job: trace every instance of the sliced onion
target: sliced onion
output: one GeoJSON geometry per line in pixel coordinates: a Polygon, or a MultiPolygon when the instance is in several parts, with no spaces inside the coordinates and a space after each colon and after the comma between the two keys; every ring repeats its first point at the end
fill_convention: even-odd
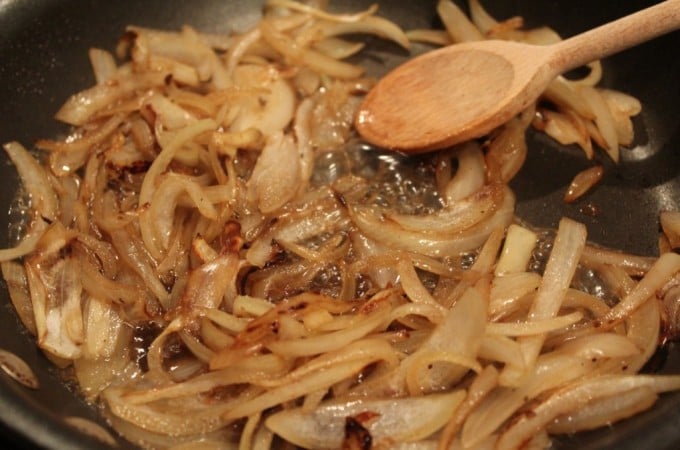
{"type": "MultiPolygon", "coordinates": [[[[402,367],[408,370],[410,365],[417,365],[422,354],[441,352],[453,355],[460,355],[462,360],[474,360],[480,347],[486,324],[486,314],[487,306],[484,298],[476,288],[470,288],[465,293],[450,310],[442,321],[418,350],[403,361],[402,367]]],[[[426,393],[447,387],[456,382],[468,371],[468,367],[458,364],[442,363],[431,363],[422,361],[427,369],[424,374],[420,371],[418,382],[418,390],[412,393],[421,392],[426,393]]]]}
{"type": "Polygon", "coordinates": [[[338,60],[347,58],[360,52],[365,45],[364,43],[358,42],[352,42],[338,38],[330,37],[316,42],[313,44],[313,48],[332,58],[338,60]]]}
{"type": "Polygon", "coordinates": [[[23,359],[8,351],[0,349],[0,368],[13,379],[25,386],[32,389],[38,389],[40,385],[37,377],[33,371],[23,359]]]}
{"type": "Polygon", "coordinates": [[[608,358],[625,357],[640,354],[640,349],[627,337],[612,333],[598,333],[600,334],[587,335],[576,338],[565,343],[558,350],[577,355],[585,359],[602,358],[608,358]]]}
{"type": "Polygon", "coordinates": [[[264,20],[260,25],[262,31],[262,35],[265,41],[279,52],[297,63],[307,66],[318,72],[342,79],[354,79],[360,77],[363,73],[363,69],[358,66],[336,60],[317,51],[310,48],[301,48],[294,43],[289,37],[279,32],[264,20]]]}
{"type": "Polygon", "coordinates": [[[367,236],[390,247],[422,254],[429,256],[451,256],[475,249],[484,242],[491,232],[495,229],[507,226],[512,218],[514,203],[514,195],[506,188],[503,198],[503,202],[490,218],[460,232],[449,235],[442,233],[436,233],[432,234],[424,231],[413,231],[405,229],[397,224],[378,216],[375,211],[365,208],[355,207],[350,210],[352,218],[357,227],[367,236]]]}
{"type": "Polygon", "coordinates": [[[22,264],[11,261],[3,261],[0,265],[2,271],[2,275],[7,285],[8,292],[13,306],[22,323],[31,334],[36,335],[36,327],[30,295],[28,288],[28,283],[25,270],[22,264]]]}
{"type": "Polygon", "coordinates": [[[654,264],[646,275],[626,297],[606,314],[598,323],[604,329],[610,329],[622,321],[648,300],[653,297],[655,292],[659,290],[667,281],[680,270],[680,255],[673,253],[667,253],[662,255],[654,264]]]}
{"type": "Polygon", "coordinates": [[[598,165],[584,170],[578,173],[571,182],[564,196],[564,201],[570,203],[575,201],[582,196],[601,180],[603,173],[603,167],[598,165]]]}
{"type": "Polygon", "coordinates": [[[500,204],[504,191],[502,185],[485,185],[476,192],[465,198],[450,203],[443,209],[428,215],[412,215],[388,213],[386,218],[397,223],[405,228],[416,231],[451,233],[460,232],[480,222],[492,214],[500,204]]]}
{"type": "Polygon", "coordinates": [[[619,142],[625,146],[633,144],[634,130],[631,117],[640,113],[641,107],[640,101],[633,97],[620,92],[607,89],[600,89],[599,91],[607,104],[614,120],[614,124],[619,142]]]}
{"type": "Polygon", "coordinates": [[[243,402],[237,405],[224,413],[224,420],[230,420],[248,416],[257,412],[265,410],[275,405],[281,404],[318,390],[327,388],[340,381],[357,375],[365,367],[376,360],[364,358],[352,360],[334,365],[333,368],[320,371],[310,374],[302,381],[295,382],[269,390],[251,400],[243,402]]]}
{"type": "Polygon", "coordinates": [[[323,353],[325,351],[332,351],[343,347],[375,330],[384,323],[389,311],[385,302],[380,302],[380,306],[371,314],[362,314],[352,318],[351,323],[342,330],[317,336],[308,337],[299,339],[274,341],[266,345],[273,352],[285,357],[293,357],[314,355],[323,353]]]}
{"type": "Polygon", "coordinates": [[[285,8],[293,11],[297,11],[301,12],[330,21],[344,23],[350,23],[358,21],[370,16],[376,12],[378,8],[378,5],[371,5],[367,10],[352,14],[334,14],[327,12],[320,8],[289,0],[268,0],[266,5],[271,7],[276,6],[285,8]]]}
{"type": "MultiPolygon", "coordinates": [[[[458,163],[456,171],[454,175],[446,184],[443,188],[443,194],[447,205],[451,206],[456,202],[468,197],[479,191],[484,186],[486,178],[486,166],[483,153],[479,145],[474,142],[468,142],[455,148],[452,152],[458,163]]],[[[447,156],[449,152],[443,152],[440,156],[440,161],[447,156]]]]}
{"type": "Polygon", "coordinates": [[[527,296],[537,291],[541,281],[541,277],[535,273],[527,272],[519,272],[496,277],[492,281],[490,295],[490,299],[489,312],[492,318],[497,319],[506,315],[510,314],[518,309],[521,301],[533,301],[527,296]]]}
{"type": "Polygon", "coordinates": [[[578,92],[582,94],[582,98],[588,103],[595,116],[595,123],[604,140],[605,145],[604,149],[614,162],[619,162],[619,141],[614,118],[609,107],[604,98],[597,89],[586,86],[582,86],[578,88],[578,92]]]}
{"type": "Polygon", "coordinates": [[[306,30],[304,35],[300,36],[300,40],[303,41],[314,39],[321,37],[325,38],[350,34],[367,34],[376,35],[385,39],[391,40],[406,49],[410,48],[410,43],[409,39],[403,31],[392,22],[380,17],[374,16],[367,16],[357,21],[333,23],[320,23],[316,26],[306,30]]]}
{"type": "Polygon", "coordinates": [[[100,425],[87,419],[75,416],[69,416],[64,418],[64,422],[85,434],[93,437],[103,443],[111,447],[117,447],[117,442],[113,436],[105,429],[100,425]]]}
{"type": "Polygon", "coordinates": [[[72,125],[82,125],[89,121],[94,115],[104,108],[115,103],[139,89],[145,89],[162,85],[165,79],[166,73],[155,73],[151,72],[143,75],[123,75],[114,78],[103,84],[99,84],[74,95],[69,98],[56,114],[56,119],[72,125]]]}
{"type": "Polygon", "coordinates": [[[668,240],[672,249],[680,248],[680,211],[662,211],[660,214],[660,224],[664,234],[668,240]]]}
{"type": "Polygon", "coordinates": [[[97,84],[103,84],[114,76],[117,71],[117,65],[112,54],[108,51],[97,48],[90,48],[88,52],[90,61],[97,84]]]}
{"type": "Polygon", "coordinates": [[[405,32],[406,37],[408,38],[410,42],[419,42],[434,45],[446,46],[452,44],[451,39],[448,32],[440,30],[422,29],[413,29],[405,32]]]}
{"type": "MultiPolygon", "coordinates": [[[[560,222],[552,251],[547,264],[542,281],[539,287],[528,315],[529,320],[542,320],[552,318],[558,313],[575,272],[586,241],[586,230],[584,225],[564,217],[560,222]]],[[[526,364],[531,368],[539,353],[546,335],[535,335],[521,338],[526,364]]],[[[506,367],[501,375],[501,379],[506,383],[511,383],[523,375],[511,367],[506,367]]]]}
{"type": "Polygon", "coordinates": [[[47,222],[40,217],[33,221],[27,234],[23,238],[15,247],[3,249],[0,250],[0,261],[4,262],[7,261],[22,257],[34,251],[36,247],[42,238],[48,227],[47,222]]]}
{"type": "Polygon", "coordinates": [[[536,320],[520,323],[509,323],[495,322],[487,325],[487,333],[508,336],[525,336],[536,335],[553,331],[570,326],[580,321],[584,317],[581,312],[577,311],[563,316],[558,316],[550,319],[536,320]]]}
{"type": "Polygon", "coordinates": [[[430,305],[438,309],[443,309],[439,303],[435,300],[419,279],[415,269],[411,261],[406,259],[402,259],[397,262],[396,266],[400,279],[401,283],[405,293],[412,302],[430,305]]]}
{"type": "Polygon", "coordinates": [[[480,443],[499,430],[500,426],[528,401],[543,392],[549,391],[578,379],[593,370],[593,363],[570,355],[559,353],[547,353],[540,356],[521,385],[512,387],[503,384],[503,380],[499,379],[500,388],[489,394],[472,413],[462,428],[461,441],[465,447],[471,447],[480,443]]]}
{"type": "Polygon", "coordinates": [[[483,40],[484,36],[468,18],[465,14],[456,4],[449,0],[440,0],[437,5],[437,12],[450,36],[452,41],[455,43],[470,41],[483,40]]]}
{"type": "Polygon", "coordinates": [[[524,162],[528,151],[525,136],[526,129],[530,124],[533,117],[535,108],[532,106],[520,114],[520,116],[513,119],[506,123],[501,129],[498,135],[492,139],[485,157],[487,166],[490,173],[489,178],[498,182],[507,183],[518,173],[524,162]]]}
{"type": "Polygon", "coordinates": [[[639,375],[634,377],[624,376],[604,376],[582,382],[573,387],[561,390],[533,409],[534,414],[524,416],[501,435],[497,444],[499,449],[513,449],[525,442],[530,436],[543,426],[554,420],[557,416],[581,409],[590,401],[597,400],[607,397],[624,395],[632,389],[643,387],[649,387],[654,393],[674,388],[672,386],[680,386],[680,377],[656,377],[639,375]]]}
{"type": "Polygon", "coordinates": [[[593,155],[591,142],[587,130],[578,115],[566,113],[557,112],[545,109],[540,112],[541,118],[539,127],[546,133],[562,145],[577,144],[583,148],[588,159],[592,159],[593,155]]]}
{"type": "Polygon", "coordinates": [[[293,198],[300,188],[301,180],[301,170],[298,150],[291,136],[278,132],[270,136],[256,164],[248,184],[248,196],[258,207],[262,213],[270,213],[278,209],[293,198]]]}
{"type": "Polygon", "coordinates": [[[647,386],[629,390],[625,395],[616,395],[596,400],[588,404],[587,408],[581,408],[574,412],[557,417],[548,429],[551,434],[569,434],[601,427],[609,426],[618,421],[624,419],[651,408],[658,398],[657,394],[647,386]]]}
{"type": "Polygon", "coordinates": [[[251,95],[245,96],[238,102],[239,112],[230,127],[230,131],[241,132],[253,127],[259,130],[266,136],[282,131],[292,120],[295,109],[295,95],[288,81],[282,78],[278,71],[273,67],[244,64],[236,67],[233,72],[233,79],[240,89],[246,90],[250,88],[259,90],[251,95]]]}
{"type": "Polygon", "coordinates": [[[479,0],[470,0],[469,3],[470,13],[470,17],[472,21],[475,25],[482,33],[486,34],[492,29],[498,25],[498,21],[489,14],[484,8],[481,4],[479,0]]]}
{"type": "Polygon", "coordinates": [[[32,208],[42,217],[50,221],[54,221],[58,219],[59,203],[56,194],[45,170],[38,162],[22,145],[17,142],[9,142],[3,146],[9,157],[17,169],[23,185],[27,191],[32,203],[32,208]]]}
{"type": "Polygon", "coordinates": [[[420,440],[432,434],[446,423],[465,396],[465,391],[459,390],[450,393],[400,399],[378,400],[359,400],[348,402],[332,402],[323,404],[311,412],[305,412],[300,409],[285,410],[268,417],[265,423],[268,428],[296,445],[309,449],[339,448],[344,436],[345,420],[350,417],[361,417],[362,413],[374,418],[366,421],[365,426],[369,431],[374,443],[387,442],[408,442],[420,440]]]}
{"type": "Polygon", "coordinates": [[[515,224],[513,224],[508,227],[504,244],[496,267],[494,273],[498,276],[512,273],[525,272],[537,241],[537,235],[533,231],[515,224]]]}

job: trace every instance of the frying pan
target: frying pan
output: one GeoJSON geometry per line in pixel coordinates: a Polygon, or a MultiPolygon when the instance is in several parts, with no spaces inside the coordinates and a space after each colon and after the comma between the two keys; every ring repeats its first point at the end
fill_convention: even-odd
{"type": "MultiPolygon", "coordinates": [[[[597,156],[605,166],[605,176],[594,192],[570,206],[560,200],[569,181],[578,171],[591,165],[576,148],[559,146],[541,133],[528,132],[529,158],[512,186],[518,197],[517,215],[538,227],[554,227],[563,215],[587,224],[590,241],[644,255],[656,254],[659,211],[680,207],[680,57],[680,33],[674,33],[604,61],[604,85],[633,94],[643,102],[643,113],[635,119],[636,141],[632,149],[622,151],[622,162],[614,167],[603,155],[597,156]]],[[[0,0],[0,143],[15,139],[29,146],[39,137],[55,137],[67,130],[51,118],[68,95],[93,84],[86,52],[90,46],[112,49],[126,24],[175,29],[186,23],[209,33],[244,29],[258,20],[262,2],[241,2],[234,0],[148,0],[144,1],[120,0],[113,2],[90,0],[0,0]]],[[[19,355],[34,369],[41,383],[40,389],[32,392],[0,373],[0,435],[14,446],[80,449],[103,448],[103,444],[65,425],[64,416],[85,417],[106,426],[94,408],[85,403],[38,350],[13,313],[3,282],[0,288],[0,347],[19,355]]],[[[559,439],[556,448],[680,449],[680,393],[663,395],[651,411],[604,429],[559,439]]],[[[486,0],[482,2],[495,17],[524,16],[527,26],[549,25],[566,37],[650,5],[650,0],[599,2],[587,0],[486,0]]],[[[401,1],[381,1],[380,13],[407,28],[436,26],[435,0],[401,1]]],[[[17,176],[2,152],[0,167],[0,221],[0,245],[6,248],[11,219],[7,212],[17,188],[17,176]]],[[[407,57],[406,53],[395,46],[371,38],[364,58],[371,72],[378,74],[407,57]]],[[[647,370],[662,373],[680,373],[680,349],[671,341],[656,354],[647,370]]],[[[372,1],[354,0],[331,0],[335,10],[354,11],[367,7],[372,1]]],[[[119,448],[133,448],[121,439],[119,448]]]]}

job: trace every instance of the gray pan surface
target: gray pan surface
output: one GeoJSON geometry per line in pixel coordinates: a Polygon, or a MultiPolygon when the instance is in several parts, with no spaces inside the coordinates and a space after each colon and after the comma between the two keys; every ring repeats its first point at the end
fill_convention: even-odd
{"type": "MultiPolygon", "coordinates": [[[[622,163],[615,168],[600,154],[606,167],[605,178],[596,190],[575,204],[565,205],[561,200],[565,188],[575,173],[590,164],[577,149],[559,146],[541,134],[529,132],[529,159],[512,185],[519,198],[518,216],[539,227],[554,227],[561,216],[568,216],[587,224],[591,241],[640,254],[652,255],[656,252],[659,210],[680,208],[680,33],[674,33],[605,60],[605,85],[634,95],[642,101],[643,113],[635,119],[636,147],[622,152],[622,163]],[[594,216],[585,213],[594,209],[600,212],[594,216]]],[[[29,147],[38,138],[55,136],[66,130],[51,118],[68,95],[93,84],[86,52],[90,46],[112,49],[127,24],[175,29],[186,23],[204,31],[241,30],[258,20],[261,2],[222,0],[148,0],[144,1],[46,0],[0,0],[0,142],[18,140],[29,147]]],[[[22,328],[11,308],[3,281],[0,285],[0,346],[21,356],[36,372],[43,387],[36,392],[25,389],[0,372],[0,438],[28,448],[83,449],[100,448],[101,444],[64,425],[62,417],[75,415],[101,422],[94,410],[79,398],[73,387],[65,385],[22,328]]],[[[601,449],[680,449],[680,393],[664,395],[651,411],[608,428],[559,440],[556,448],[601,449]]],[[[594,1],[590,0],[487,0],[482,2],[499,19],[521,14],[530,26],[548,24],[567,37],[654,3],[647,0],[594,1]]],[[[435,1],[381,1],[380,13],[407,28],[436,26],[435,1]]],[[[1,151],[0,246],[6,247],[9,224],[8,207],[17,189],[17,176],[1,151]]],[[[371,38],[366,56],[371,71],[378,74],[407,57],[403,50],[371,38]]],[[[671,342],[656,355],[650,371],[680,373],[680,348],[671,342]]],[[[335,10],[355,11],[372,3],[358,0],[331,0],[335,10]]],[[[131,447],[121,440],[120,448],[131,447]]]]}

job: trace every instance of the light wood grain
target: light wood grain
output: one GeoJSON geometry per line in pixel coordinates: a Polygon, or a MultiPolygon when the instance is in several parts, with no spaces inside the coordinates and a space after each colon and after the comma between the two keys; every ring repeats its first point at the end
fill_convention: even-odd
{"type": "Polygon", "coordinates": [[[355,120],[356,128],[365,140],[381,147],[414,153],[438,149],[484,135],[509,120],[537,99],[551,81],[559,74],[597,59],[605,57],[680,28],[680,0],[668,0],[656,5],[550,46],[538,46],[506,41],[493,40],[470,42],[441,48],[413,59],[389,73],[367,95],[355,120]]]}

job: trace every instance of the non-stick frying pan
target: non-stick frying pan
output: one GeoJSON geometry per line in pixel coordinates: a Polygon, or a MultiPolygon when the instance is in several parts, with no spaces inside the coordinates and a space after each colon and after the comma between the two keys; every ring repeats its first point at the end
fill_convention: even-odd
{"type": "MultiPolygon", "coordinates": [[[[600,156],[606,168],[605,177],[592,194],[569,206],[560,200],[572,176],[590,164],[577,149],[559,146],[542,134],[529,132],[529,159],[512,185],[519,198],[518,216],[539,227],[555,226],[559,218],[566,215],[587,224],[591,241],[640,254],[655,255],[658,232],[658,215],[661,210],[680,208],[680,36],[677,32],[606,60],[604,84],[634,95],[642,101],[643,113],[635,119],[636,137],[635,147],[622,152],[622,162],[616,167],[600,156]]],[[[127,24],[176,29],[186,22],[203,31],[218,32],[244,29],[258,20],[262,2],[226,0],[121,0],[113,2],[90,0],[0,0],[0,142],[18,140],[29,147],[38,137],[53,137],[66,130],[51,118],[68,95],[93,83],[86,52],[92,46],[112,49],[127,24]]],[[[75,388],[67,384],[36,347],[12,311],[3,282],[0,291],[0,347],[19,355],[33,368],[41,382],[41,389],[32,392],[0,373],[0,432],[4,440],[11,440],[14,446],[79,449],[99,448],[103,445],[64,424],[63,417],[79,416],[103,423],[94,409],[80,399],[75,388]]],[[[664,395],[650,412],[603,429],[558,440],[557,448],[680,449],[680,393],[664,395]]],[[[651,4],[649,0],[590,1],[586,0],[488,0],[481,2],[499,19],[521,14],[529,26],[548,24],[567,37],[651,4]]],[[[407,28],[436,26],[435,1],[381,1],[380,13],[407,28]]],[[[7,247],[10,219],[7,211],[17,188],[17,176],[2,153],[0,167],[0,210],[0,246],[7,247]]],[[[371,71],[379,73],[407,56],[403,50],[371,38],[365,57],[371,71]]],[[[680,348],[670,341],[655,355],[649,371],[680,373],[680,348]]],[[[364,0],[331,0],[333,9],[355,11],[372,3],[364,0]]],[[[129,447],[123,440],[118,446],[129,447]]]]}

